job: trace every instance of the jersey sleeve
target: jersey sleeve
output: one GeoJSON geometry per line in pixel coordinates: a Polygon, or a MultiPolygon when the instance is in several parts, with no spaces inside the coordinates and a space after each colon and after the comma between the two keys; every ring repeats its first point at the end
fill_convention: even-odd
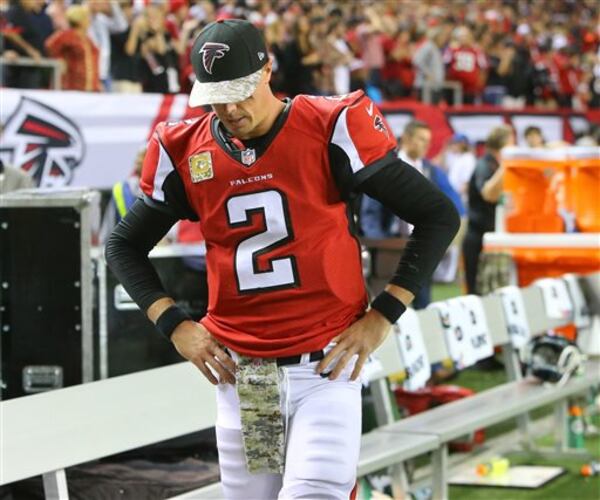
{"type": "Polygon", "coordinates": [[[395,160],[396,139],[382,114],[368,97],[364,96],[342,110],[335,121],[329,146],[332,168],[339,171],[342,167],[339,163],[344,164],[343,168],[346,172],[344,177],[349,178],[351,186],[356,186],[382,168],[395,160]]]}
{"type": "Polygon", "coordinates": [[[178,172],[170,155],[162,142],[158,125],[149,142],[143,164],[140,182],[140,186],[143,193],[144,202],[151,207],[168,213],[180,219],[186,219],[194,221],[200,220],[189,203],[187,198],[184,184],[178,172]]]}

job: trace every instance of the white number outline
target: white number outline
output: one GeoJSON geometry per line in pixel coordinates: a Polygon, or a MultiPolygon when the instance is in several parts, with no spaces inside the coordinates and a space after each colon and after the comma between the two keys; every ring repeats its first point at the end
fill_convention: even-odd
{"type": "Polygon", "coordinates": [[[274,291],[299,287],[300,283],[295,255],[284,255],[268,260],[268,269],[259,271],[258,264],[258,258],[263,255],[294,240],[294,234],[289,211],[287,199],[284,193],[276,189],[268,189],[229,196],[226,201],[225,206],[229,227],[236,228],[252,225],[253,215],[257,213],[262,214],[265,230],[251,234],[238,242],[234,253],[233,266],[238,293],[243,294],[274,291]],[[269,192],[278,193],[286,235],[266,246],[260,247],[251,251],[252,260],[251,265],[253,275],[261,275],[274,272],[273,263],[278,262],[288,262],[294,280],[272,286],[246,287],[242,288],[238,267],[240,248],[249,246],[248,242],[269,232],[267,212],[267,206],[244,209],[245,219],[238,222],[232,222],[229,204],[234,199],[269,192]]]}

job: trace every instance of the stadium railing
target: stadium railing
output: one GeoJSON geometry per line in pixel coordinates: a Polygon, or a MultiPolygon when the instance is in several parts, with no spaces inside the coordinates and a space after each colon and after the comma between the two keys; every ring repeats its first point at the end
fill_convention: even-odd
{"type": "MultiPolygon", "coordinates": [[[[69,498],[65,468],[208,428],[214,425],[216,409],[213,388],[189,362],[169,366],[48,392],[0,402],[2,445],[0,465],[0,485],[39,475],[43,476],[46,499],[69,498]]],[[[509,339],[499,296],[483,297],[483,306],[494,345],[503,347],[510,382],[475,395],[395,422],[392,409],[393,402],[387,384],[387,376],[403,368],[394,335],[390,335],[377,351],[378,369],[371,370],[370,379],[379,427],[362,437],[358,476],[389,467],[394,488],[408,488],[402,462],[425,453],[432,452],[434,499],[447,499],[447,473],[448,441],[484,426],[519,416],[520,429],[527,436],[527,412],[535,408],[554,403],[560,431],[557,435],[559,449],[566,448],[566,399],[600,382],[600,363],[588,360],[584,376],[573,378],[561,388],[549,387],[531,379],[523,379],[515,352],[509,339]]],[[[436,311],[427,310],[417,313],[430,363],[449,358],[439,317],[436,311]]],[[[566,322],[552,320],[546,316],[541,292],[536,286],[522,289],[531,332],[537,335],[566,322]]],[[[220,485],[216,483],[173,498],[221,498],[220,485]]],[[[584,279],[599,281],[600,273],[584,279]]],[[[598,297],[592,296],[590,301],[597,305],[598,297]]],[[[596,294],[600,287],[594,283],[596,294]]]]}
{"type": "Polygon", "coordinates": [[[46,58],[36,59],[26,57],[12,58],[0,57],[0,68],[7,66],[35,67],[40,68],[50,68],[51,72],[51,89],[56,90],[61,90],[61,63],[59,60],[46,58]]]}
{"type": "Polygon", "coordinates": [[[452,101],[453,105],[458,107],[463,105],[463,87],[461,83],[456,81],[451,81],[445,80],[441,86],[435,88],[431,85],[426,83],[422,88],[422,101],[426,104],[435,104],[432,98],[433,92],[439,89],[442,90],[449,90],[452,94],[452,101]]]}

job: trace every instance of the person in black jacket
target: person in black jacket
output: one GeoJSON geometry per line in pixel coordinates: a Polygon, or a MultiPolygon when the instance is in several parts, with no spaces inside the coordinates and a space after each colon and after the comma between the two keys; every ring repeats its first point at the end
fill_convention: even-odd
{"type": "Polygon", "coordinates": [[[486,141],[486,153],[478,161],[468,186],[469,207],[468,212],[468,227],[463,243],[463,254],[466,278],[467,293],[472,294],[477,293],[476,286],[476,281],[479,258],[482,249],[483,237],[484,233],[494,231],[495,225],[495,212],[496,206],[502,194],[502,181],[504,170],[500,163],[500,155],[503,148],[514,144],[514,133],[512,128],[508,126],[500,126],[491,131],[486,141]]]}

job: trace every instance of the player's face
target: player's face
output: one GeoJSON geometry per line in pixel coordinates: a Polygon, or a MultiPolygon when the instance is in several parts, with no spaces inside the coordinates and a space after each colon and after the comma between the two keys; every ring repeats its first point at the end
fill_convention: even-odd
{"type": "Polygon", "coordinates": [[[225,127],[236,137],[240,139],[246,139],[260,136],[267,132],[262,126],[269,112],[269,98],[271,95],[269,87],[269,82],[271,67],[270,61],[265,68],[262,79],[254,93],[248,99],[236,103],[220,104],[213,104],[213,109],[225,127]]]}
{"type": "Polygon", "coordinates": [[[256,124],[260,117],[260,109],[257,103],[257,98],[253,95],[243,101],[235,103],[213,105],[214,110],[225,127],[236,137],[243,139],[253,137],[252,133],[256,126],[256,124]]]}

